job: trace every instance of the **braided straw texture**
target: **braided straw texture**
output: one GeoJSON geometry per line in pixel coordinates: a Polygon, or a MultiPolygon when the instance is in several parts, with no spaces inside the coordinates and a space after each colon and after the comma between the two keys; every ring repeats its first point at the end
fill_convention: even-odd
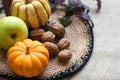
{"type": "MultiPolygon", "coordinates": [[[[40,76],[33,78],[27,79],[23,77],[17,75],[13,72],[10,69],[7,64],[6,59],[6,51],[5,51],[1,49],[0,52],[0,75],[3,77],[5,77],[11,80],[58,80],[60,78],[70,75],[75,72],[81,69],[85,64],[88,60],[92,52],[93,46],[93,36],[92,29],[91,27],[84,24],[84,22],[79,19],[75,16],[73,16],[71,17],[73,21],[72,24],[71,24],[67,27],[65,27],[66,33],[65,32],[65,37],[66,37],[70,40],[70,44],[71,43],[69,48],[71,51],[73,56],[72,57],[69,62],[66,63],[62,62],[64,63],[59,62],[58,58],[56,56],[53,60],[53,58],[49,60],[49,62],[48,66],[45,70],[40,76]]],[[[51,19],[57,21],[55,22],[59,22],[58,19],[59,18],[61,18],[64,14],[64,12],[59,10],[58,10],[51,15],[51,19]]],[[[4,80],[6,80],[5,78],[4,80]]]]}

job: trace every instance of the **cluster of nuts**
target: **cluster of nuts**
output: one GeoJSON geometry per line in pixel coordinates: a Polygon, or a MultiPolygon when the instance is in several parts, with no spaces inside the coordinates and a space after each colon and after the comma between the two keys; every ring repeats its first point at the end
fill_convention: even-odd
{"type": "Polygon", "coordinates": [[[30,32],[30,38],[34,40],[37,40],[43,43],[44,43],[45,47],[48,49],[50,56],[50,57],[54,57],[56,56],[58,57],[60,61],[69,61],[71,59],[72,55],[69,49],[70,43],[69,39],[65,38],[64,39],[65,29],[61,24],[54,22],[49,22],[47,25],[49,26],[49,30],[47,31],[46,31],[43,29],[42,28],[34,29],[30,32]]]}

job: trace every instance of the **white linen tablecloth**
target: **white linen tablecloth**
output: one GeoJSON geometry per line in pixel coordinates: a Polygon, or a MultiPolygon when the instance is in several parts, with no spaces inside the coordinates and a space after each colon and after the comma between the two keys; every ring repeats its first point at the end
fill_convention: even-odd
{"type": "Polygon", "coordinates": [[[94,49],[89,61],[88,62],[84,67],[84,68],[73,75],[65,78],[62,80],[120,80],[120,0],[102,0],[102,7],[100,13],[96,13],[96,8],[97,8],[95,0],[81,0],[85,3],[91,8],[91,10],[89,14],[91,17],[95,25],[94,29],[93,27],[94,37],[94,49]]]}

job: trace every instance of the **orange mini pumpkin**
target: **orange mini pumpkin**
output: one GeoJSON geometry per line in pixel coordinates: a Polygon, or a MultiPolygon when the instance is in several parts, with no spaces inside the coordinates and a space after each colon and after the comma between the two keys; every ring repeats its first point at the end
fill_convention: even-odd
{"type": "Polygon", "coordinates": [[[13,71],[17,74],[21,76],[28,77],[32,77],[40,75],[44,70],[47,66],[48,65],[49,53],[47,49],[43,44],[38,41],[33,41],[30,39],[26,39],[22,42],[16,42],[15,45],[8,50],[7,57],[8,64],[13,71]]]}

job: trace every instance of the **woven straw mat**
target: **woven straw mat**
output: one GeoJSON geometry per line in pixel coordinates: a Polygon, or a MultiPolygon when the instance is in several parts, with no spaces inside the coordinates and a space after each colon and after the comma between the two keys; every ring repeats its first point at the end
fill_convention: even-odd
{"type": "MultiPolygon", "coordinates": [[[[66,33],[65,32],[65,37],[67,37],[70,41],[70,45],[69,49],[70,49],[72,53],[72,57],[68,63],[63,63],[59,62],[57,57],[53,58],[55,59],[50,59],[49,62],[48,66],[45,70],[40,76],[33,78],[29,78],[28,80],[52,80],[64,77],[70,75],[76,71],[82,68],[88,60],[92,52],[93,44],[93,37],[92,28],[88,26],[85,25],[84,22],[79,19],[75,16],[73,16],[71,17],[73,22],[69,26],[65,27],[66,33]]],[[[27,79],[23,77],[17,75],[13,72],[11,70],[7,64],[6,59],[7,59],[6,56],[6,51],[5,51],[1,49],[0,50],[0,74],[1,78],[0,78],[1,80],[8,80],[6,79],[5,78],[7,78],[11,80],[27,80],[27,79]],[[4,77],[4,79],[3,78],[1,77],[4,77]]],[[[58,19],[59,18],[61,18],[64,14],[64,12],[59,10],[55,12],[51,15],[51,19],[55,20],[55,21],[59,22],[58,19]]]]}

